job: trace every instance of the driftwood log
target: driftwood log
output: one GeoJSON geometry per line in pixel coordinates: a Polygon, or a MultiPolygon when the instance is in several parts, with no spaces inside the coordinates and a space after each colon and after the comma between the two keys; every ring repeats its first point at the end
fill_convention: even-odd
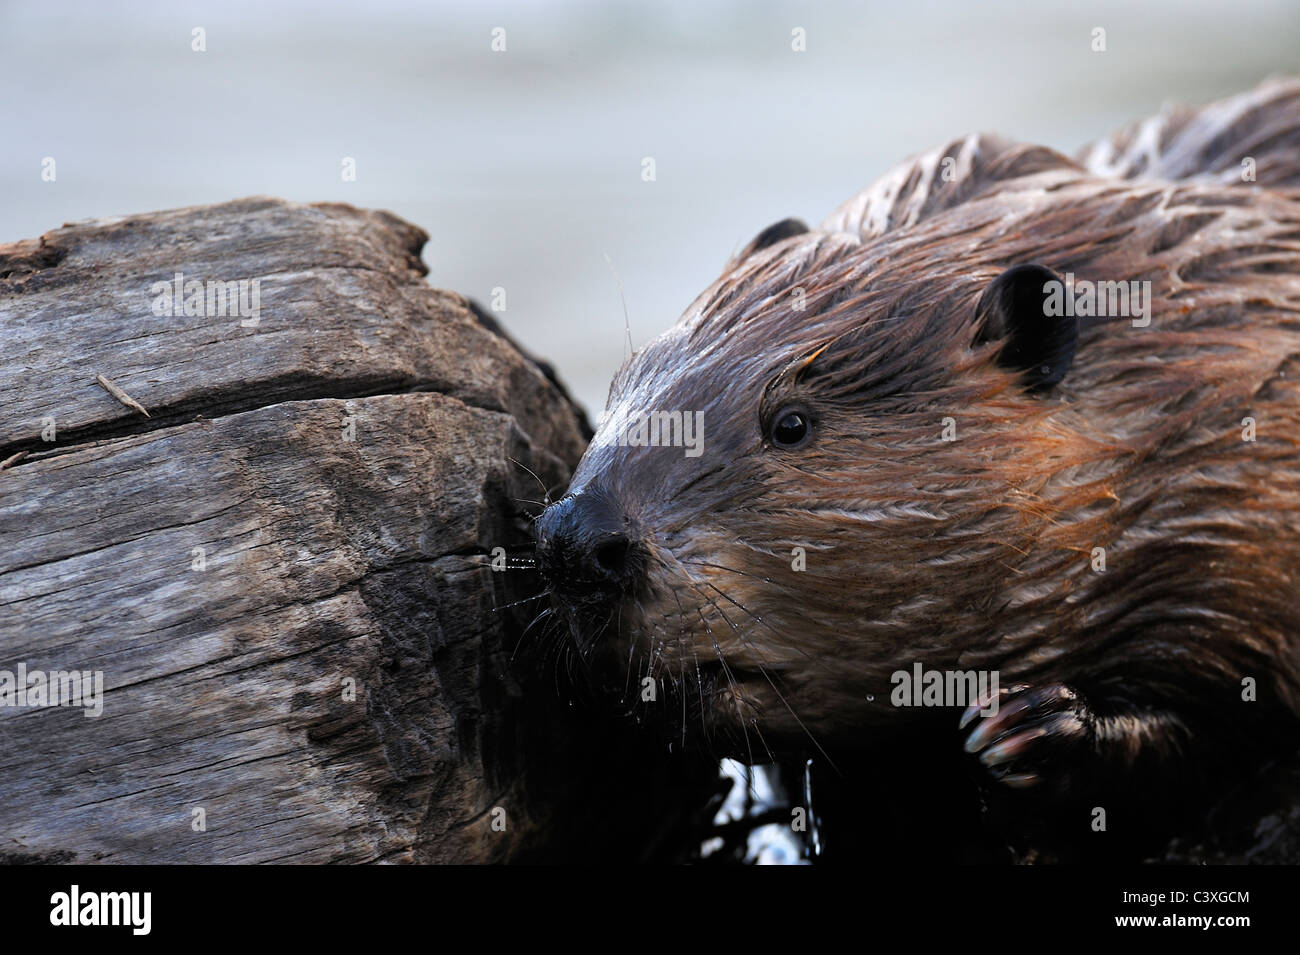
{"type": "Polygon", "coordinates": [[[662,748],[556,692],[559,656],[534,653],[537,582],[525,571],[493,572],[493,548],[517,554],[528,541],[528,502],[563,484],[585,445],[584,419],[548,374],[455,295],[428,287],[419,255],[426,234],[388,213],[258,199],[71,225],[0,249],[0,670],[0,702],[5,673],[102,673],[102,714],[33,703],[0,706],[0,861],[109,862],[629,861],[666,857],[712,773],[705,764],[667,763],[662,748]]]}

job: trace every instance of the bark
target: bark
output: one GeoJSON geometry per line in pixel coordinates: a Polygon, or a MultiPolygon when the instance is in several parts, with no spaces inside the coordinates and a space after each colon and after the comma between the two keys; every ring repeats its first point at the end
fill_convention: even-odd
{"type": "Polygon", "coordinates": [[[102,672],[102,715],[67,706],[0,706],[0,856],[11,861],[143,862],[590,861],[672,857],[711,774],[704,761],[668,763],[658,747],[592,707],[574,706],[556,654],[524,627],[544,604],[530,570],[490,570],[492,548],[526,555],[532,504],[563,485],[589,434],[581,413],[537,364],[476,317],[463,297],[427,286],[419,256],[425,233],[387,213],[257,199],[71,225],[0,249],[0,462],[0,651],[0,670],[102,672]],[[219,314],[215,298],[186,315],[187,283],[256,281],[261,310],[219,314]],[[160,299],[184,275],[175,309],[160,299]]]}

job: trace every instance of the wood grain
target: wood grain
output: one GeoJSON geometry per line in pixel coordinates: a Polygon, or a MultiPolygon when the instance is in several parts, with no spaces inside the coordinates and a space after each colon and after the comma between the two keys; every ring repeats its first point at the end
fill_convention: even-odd
{"type": "Polygon", "coordinates": [[[510,341],[478,322],[461,297],[425,285],[421,231],[386,213],[256,199],[70,226],[0,249],[0,380],[8,413],[0,421],[0,460],[27,451],[0,473],[0,670],[97,670],[105,675],[102,716],[67,707],[0,707],[0,857],[9,861],[197,862],[550,861],[630,860],[655,854],[665,819],[684,814],[709,771],[676,764],[598,712],[569,706],[529,642],[510,660],[537,602],[502,608],[541,590],[530,575],[489,570],[490,549],[528,544],[527,500],[543,493],[519,464],[560,488],[585,445],[582,414],[510,341]],[[261,279],[261,312],[255,328],[229,315],[156,316],[148,290],[177,272],[201,280],[261,279]],[[96,384],[101,374],[150,411],[148,419],[96,384]],[[56,441],[41,438],[52,416],[56,441]]]}

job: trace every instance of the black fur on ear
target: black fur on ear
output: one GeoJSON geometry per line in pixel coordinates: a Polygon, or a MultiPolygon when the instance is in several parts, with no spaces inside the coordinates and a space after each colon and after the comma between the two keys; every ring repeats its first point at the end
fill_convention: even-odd
{"type": "Polygon", "coordinates": [[[1059,275],[1038,264],[1024,264],[1007,269],[989,284],[978,302],[975,345],[1003,339],[1004,344],[996,360],[1001,367],[1021,371],[1026,389],[1037,392],[1045,391],[1061,381],[1071,366],[1078,340],[1078,321],[1074,316],[1048,315],[1047,302],[1055,282],[1059,301],[1063,285],[1059,275]]]}
{"type": "Polygon", "coordinates": [[[809,232],[809,228],[803,221],[796,218],[787,218],[767,227],[755,237],[737,258],[742,259],[760,250],[787,238],[809,232]]]}

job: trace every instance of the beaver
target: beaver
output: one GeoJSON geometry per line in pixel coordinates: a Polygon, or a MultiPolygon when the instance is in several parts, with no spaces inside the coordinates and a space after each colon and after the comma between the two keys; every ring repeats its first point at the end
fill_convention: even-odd
{"type": "Polygon", "coordinates": [[[1200,109],[1181,109],[1128,128],[1071,157],[980,133],[907,160],[813,228],[789,218],[761,231],[667,331],[635,353],[613,379],[605,415],[566,492],[536,519],[536,556],[556,617],[599,687],[644,712],[662,711],[687,738],[751,763],[813,754],[834,761],[898,732],[935,752],[964,751],[993,788],[1038,791],[1091,806],[1167,804],[1247,758],[1300,740],[1300,81],[1281,80],[1200,109]],[[994,674],[992,689],[957,709],[899,705],[900,675],[915,672],[994,674]]]}

